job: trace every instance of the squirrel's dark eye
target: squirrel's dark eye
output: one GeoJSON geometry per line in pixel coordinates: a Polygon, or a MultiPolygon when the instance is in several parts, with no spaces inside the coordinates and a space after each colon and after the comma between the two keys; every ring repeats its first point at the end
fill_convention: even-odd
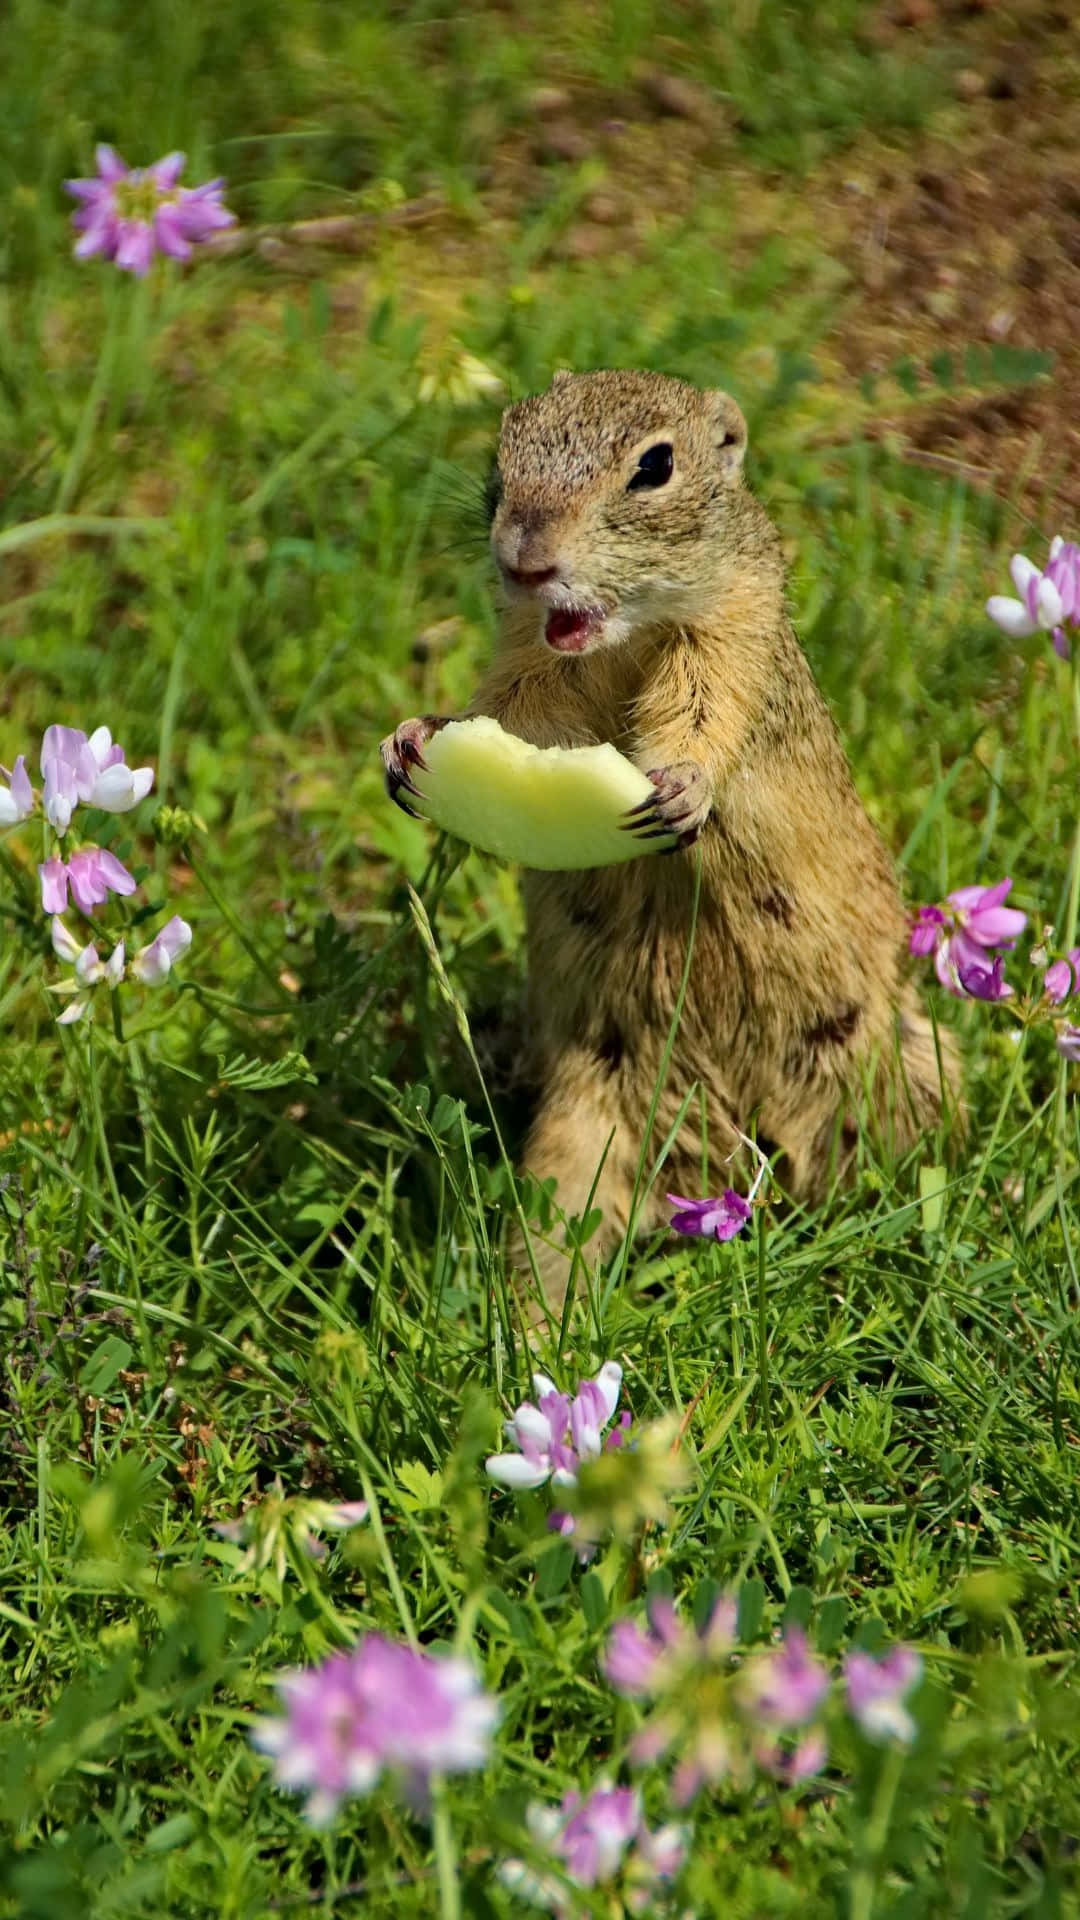
{"type": "Polygon", "coordinates": [[[673,447],[667,443],[660,443],[648,449],[640,456],[637,469],[629,480],[627,490],[631,491],[646,488],[653,489],[665,485],[671,478],[674,468],[673,447]]]}

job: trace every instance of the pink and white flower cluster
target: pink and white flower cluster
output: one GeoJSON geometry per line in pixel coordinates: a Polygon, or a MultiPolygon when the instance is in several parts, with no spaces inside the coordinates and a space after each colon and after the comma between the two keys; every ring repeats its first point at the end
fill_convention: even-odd
{"type": "Polygon", "coordinates": [[[523,1403],[503,1428],[518,1451],[489,1456],[485,1469],[492,1480],[512,1490],[535,1490],[550,1480],[554,1487],[575,1487],[580,1464],[621,1443],[632,1417],[625,1411],[618,1427],[604,1438],[604,1430],[613,1418],[621,1390],[622,1368],[616,1361],[605,1362],[594,1379],[581,1382],[574,1397],[560,1393],[552,1381],[538,1371],[532,1376],[536,1401],[523,1403]]]}
{"type": "Polygon", "coordinates": [[[286,1711],[258,1720],[252,1734],[253,1744],[274,1757],[274,1778],[279,1787],[307,1793],[306,1816],[315,1825],[326,1825],[346,1797],[369,1792],[384,1770],[400,1775],[411,1798],[424,1805],[433,1777],[480,1768],[486,1763],[499,1711],[496,1700],[484,1691],[472,1667],[464,1659],[418,1650],[369,1632],[349,1651],[335,1654],[316,1667],[282,1675],[276,1683],[286,1711]]]}
{"type": "MultiPolygon", "coordinates": [[[[601,1667],[612,1686],[625,1697],[658,1703],[631,1741],[630,1756],[638,1764],[652,1763],[671,1751],[678,1757],[670,1788],[675,1805],[685,1808],[703,1787],[723,1781],[745,1782],[751,1761],[787,1784],[797,1784],[823,1770],[828,1750],[822,1715],[833,1683],[829,1668],[811,1652],[805,1633],[794,1623],[786,1628],[778,1645],[741,1657],[736,1648],[736,1605],[731,1595],[720,1596],[700,1630],[681,1620],[670,1598],[653,1597],[644,1627],[626,1618],[614,1626],[601,1667]]],[[[919,1681],[922,1660],[911,1648],[898,1647],[882,1659],[852,1651],[844,1665],[846,1705],[868,1739],[911,1742],[916,1726],[903,1702],[919,1681]]]]}
{"type": "MultiPolygon", "coordinates": [[[[103,959],[95,943],[80,944],[61,917],[72,907],[89,919],[114,896],[125,898],[136,893],[137,881],[114,853],[93,843],[69,846],[73,817],[81,805],[116,814],[129,812],[149,794],[155,777],[150,767],[129,768],[123,748],[113,741],[109,727],[102,726],[90,733],[54,723],[45,730],[40,754],[42,815],[55,836],[53,851],[38,866],[42,911],[52,918],[51,935],[55,955],[73,968],[72,977],[51,987],[67,1001],[58,1023],[71,1025],[92,1005],[91,990],[99,984],[115,990],[126,975],[149,987],[161,983],[192,940],[190,925],[175,914],[149,943],[127,959],[124,938],[114,941],[108,959],[103,959]]],[[[0,788],[0,829],[19,825],[33,816],[39,801],[27,772],[25,756],[20,754],[0,788]]]]}
{"type": "Polygon", "coordinates": [[[566,1793],[558,1807],[532,1802],[526,1812],[526,1826],[535,1848],[558,1864],[561,1877],[514,1859],[503,1862],[497,1871],[500,1883],[526,1900],[558,1916],[571,1916],[582,1911],[574,1890],[607,1885],[621,1875],[623,1909],[632,1913],[649,1911],[658,1887],[677,1878],[685,1861],[690,1829],[671,1823],[653,1832],[645,1822],[640,1794],[630,1787],[614,1787],[601,1779],[584,1798],[576,1791],[566,1793]]]}
{"type": "Polygon", "coordinates": [[[991,596],[985,605],[989,617],[1011,637],[1023,638],[1041,629],[1050,632],[1054,648],[1062,658],[1069,658],[1070,646],[1066,629],[1080,627],[1080,546],[1057,535],[1051,542],[1047,566],[1041,570],[1023,554],[1015,553],[1010,563],[1010,573],[1019,598],[1000,595],[991,596]]]}

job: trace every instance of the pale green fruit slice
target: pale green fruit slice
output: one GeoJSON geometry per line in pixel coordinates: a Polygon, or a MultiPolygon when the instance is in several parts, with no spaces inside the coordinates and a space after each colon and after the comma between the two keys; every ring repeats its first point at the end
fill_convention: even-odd
{"type": "Polygon", "coordinates": [[[578,748],[539,748],[505,731],[492,717],[449,722],[423,746],[427,770],[411,767],[409,776],[420,797],[410,796],[410,803],[440,828],[505,861],[533,869],[563,871],[607,866],[665,850],[675,844],[676,835],[644,839],[624,824],[627,812],[656,793],[651,781],[610,743],[578,748]]]}

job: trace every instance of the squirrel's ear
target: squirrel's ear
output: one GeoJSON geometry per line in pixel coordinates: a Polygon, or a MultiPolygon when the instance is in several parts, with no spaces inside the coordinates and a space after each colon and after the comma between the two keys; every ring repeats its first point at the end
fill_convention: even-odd
{"type": "Polygon", "coordinates": [[[722,468],[729,478],[735,479],[741,470],[746,451],[748,435],[745,418],[737,404],[728,394],[719,390],[712,390],[705,396],[719,460],[722,468]]]}
{"type": "Polygon", "coordinates": [[[556,388],[564,384],[575,377],[571,369],[563,368],[558,368],[553,373],[551,383],[552,387],[556,388]]]}

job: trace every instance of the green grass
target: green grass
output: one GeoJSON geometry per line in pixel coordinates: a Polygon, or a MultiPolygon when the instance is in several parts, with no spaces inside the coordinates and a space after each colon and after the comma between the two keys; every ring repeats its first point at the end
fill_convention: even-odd
{"type": "MultiPolygon", "coordinates": [[[[491,1868],[521,1846],[524,1803],[591,1781],[633,1729],[596,1667],[610,1625],[652,1582],[703,1608],[715,1586],[736,1586],[748,1645],[798,1619],[832,1658],[856,1637],[913,1640],[927,1657],[918,1741],[890,1795],[889,1763],[839,1730],[825,1790],[731,1789],[704,1796],[679,1911],[726,1915],[1055,1916],[1075,1911],[1077,1570],[1076,1115],[1044,1028],[1018,1053],[992,1009],[934,1004],[962,1032],[972,1116],[940,1201],[919,1202],[919,1163],[879,1164],[868,1147],[854,1188],[817,1217],[770,1214],[760,1297],[756,1246],[642,1245],[615,1284],[601,1273],[545,1363],[566,1384],[618,1355],[636,1418],[679,1417],[688,1476],[665,1525],[606,1547],[587,1573],[544,1529],[544,1503],[493,1493],[481,1465],[529,1378],[499,1250],[513,1195],[474,1064],[409,913],[403,879],[419,887],[512,1152],[522,1115],[492,1066],[492,1030],[515,1010],[523,963],[514,877],[472,854],[455,866],[384,800],[375,743],[404,714],[459,705],[490,647],[493,619],[479,499],[498,403],[418,398],[467,349],[519,393],[561,365],[648,365],[733,388],[750,416],[755,482],[791,542],[798,624],[912,899],[1010,871],[1023,907],[1066,926],[1077,793],[1066,685],[1034,644],[1021,659],[981,612],[1022,529],[1003,498],[975,493],[859,437],[869,402],[822,378],[816,345],[844,316],[844,275],[821,251],[805,170],[885,115],[898,132],[932,110],[950,61],[938,47],[880,56],[861,7],[690,8],[659,24],[648,7],[494,9],[172,6],[68,8],[21,0],[0,76],[0,651],[5,765],[53,720],[111,728],[203,828],[153,839],[154,803],[113,824],[152,901],[191,919],[196,939],[176,982],[129,1002],[122,1042],[107,1021],[60,1031],[34,873],[37,827],[3,842],[0,1095],[0,1646],[0,1912],[39,1920],[321,1912],[454,1913],[456,1895],[437,1883],[430,1830],[382,1792],[315,1834],[246,1740],[281,1667],[311,1662],[370,1627],[470,1650],[504,1707],[493,1765],[448,1793],[463,1914],[520,1914],[491,1868]],[[98,136],[140,161],[181,143],[198,174],[220,167],[244,218],[277,220],[441,188],[453,210],[432,234],[377,239],[367,260],[316,262],[305,280],[246,255],[136,285],[70,258],[60,180],[87,168],[98,136]],[[613,261],[562,257],[597,167],[531,169],[519,219],[490,215],[492,149],[517,152],[537,75],[575,88],[582,116],[626,112],[641,60],[696,75],[724,104],[728,158],[613,261]],[[372,1497],[381,1519],[312,1561],[254,1570],[214,1529],[280,1483],[286,1496],[372,1497]],[[769,241],[742,242],[728,180],[772,198],[769,241]],[[453,617],[453,645],[415,660],[416,634],[453,617]]],[[[649,1814],[664,1815],[664,1769],[643,1775],[649,1814]]]]}

